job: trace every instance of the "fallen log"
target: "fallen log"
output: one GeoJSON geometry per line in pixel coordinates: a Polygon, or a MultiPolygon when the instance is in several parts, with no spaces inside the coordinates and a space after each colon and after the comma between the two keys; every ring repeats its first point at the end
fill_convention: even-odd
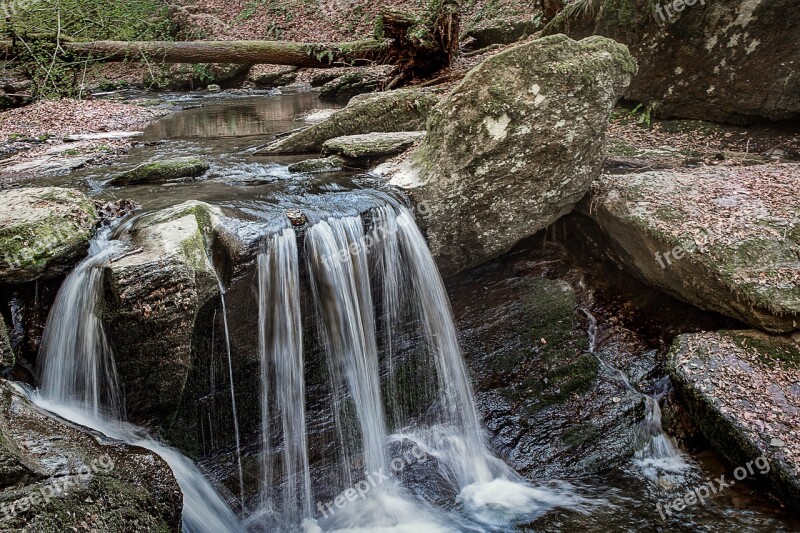
{"type": "Polygon", "coordinates": [[[384,64],[396,65],[390,86],[400,85],[416,77],[425,77],[449,65],[457,52],[460,21],[458,0],[431,0],[427,8],[419,14],[392,11],[377,17],[374,38],[348,42],[330,43],[304,43],[281,41],[99,41],[80,42],[61,35],[13,35],[12,41],[0,41],[0,56],[6,59],[25,58],[31,54],[29,43],[35,41],[48,42],[54,51],[48,53],[49,57],[60,57],[72,65],[88,61],[146,61],[156,63],[175,63],[198,64],[220,63],[249,65],[262,64],[286,65],[307,68],[322,68],[384,64]]]}
{"type": "Polygon", "coordinates": [[[299,43],[279,41],[186,41],[182,42],[154,41],[129,42],[119,41],[67,42],[60,46],[67,52],[77,56],[90,57],[104,61],[119,61],[145,59],[149,61],[169,63],[218,63],[287,65],[311,68],[327,68],[335,66],[350,66],[366,63],[383,63],[388,61],[390,45],[387,41],[370,40],[333,43],[299,43]]]}

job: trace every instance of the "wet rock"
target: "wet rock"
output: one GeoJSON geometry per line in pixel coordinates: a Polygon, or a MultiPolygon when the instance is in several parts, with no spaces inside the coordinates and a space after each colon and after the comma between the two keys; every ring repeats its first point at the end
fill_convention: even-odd
{"type": "Polygon", "coordinates": [[[333,100],[345,102],[358,95],[362,94],[375,92],[379,88],[381,76],[375,73],[369,72],[350,72],[325,83],[322,87],[319,95],[322,100],[333,100]]]}
{"type": "Polygon", "coordinates": [[[404,89],[389,92],[358,96],[352,99],[347,106],[323,121],[278,140],[257,151],[255,155],[291,154],[319,152],[322,148],[325,141],[337,137],[377,132],[415,131],[424,128],[429,111],[438,101],[437,96],[429,91],[414,89],[404,89]]]}
{"type": "Polygon", "coordinates": [[[591,38],[576,42],[564,36],[552,36],[513,48],[489,58],[474,69],[431,114],[426,140],[394,172],[392,183],[411,192],[416,202],[426,202],[432,214],[424,220],[431,248],[441,269],[451,273],[501,255],[522,239],[543,228],[571,210],[600,172],[603,156],[603,139],[610,112],[635,71],[635,65],[625,47],[605,38],[591,38]]]}
{"type": "Polygon", "coordinates": [[[1,314],[0,317],[0,370],[10,369],[14,367],[16,358],[11,343],[9,336],[9,331],[6,325],[5,320],[1,314]]]}
{"type": "Polygon", "coordinates": [[[209,84],[206,88],[207,91],[212,93],[221,92],[222,90],[221,86],[217,84],[209,84]]]}
{"type": "Polygon", "coordinates": [[[88,248],[88,242],[98,218],[93,203],[81,192],[66,188],[46,187],[42,188],[21,188],[0,192],[0,281],[17,283],[30,281],[43,276],[47,277],[64,273],[88,248]]]}
{"type": "Polygon", "coordinates": [[[126,403],[129,415],[141,420],[157,420],[167,427],[174,417],[192,364],[191,351],[196,317],[201,307],[219,294],[215,273],[208,257],[208,244],[215,222],[215,216],[208,205],[200,202],[188,202],[151,215],[139,222],[131,234],[130,253],[110,263],[105,270],[105,289],[104,317],[109,327],[121,383],[126,384],[126,403]]]}
{"type": "Polygon", "coordinates": [[[402,132],[372,133],[337,137],[326,141],[323,145],[323,153],[339,155],[352,160],[373,160],[392,156],[401,153],[410,147],[416,142],[424,138],[427,133],[423,131],[417,132],[402,132]]]}
{"type": "Polygon", "coordinates": [[[113,177],[108,184],[119,186],[124,185],[132,185],[146,183],[161,183],[176,179],[197,177],[203,174],[210,168],[209,164],[198,158],[190,157],[157,161],[141,164],[133,169],[113,177]]]}
{"type": "Polygon", "coordinates": [[[800,327],[800,222],[796,219],[800,208],[794,188],[800,164],[741,167],[712,167],[645,172],[602,177],[578,209],[595,221],[612,243],[603,250],[609,259],[650,285],[703,309],[715,311],[768,331],[788,332],[800,327]]]}
{"type": "Polygon", "coordinates": [[[595,356],[587,352],[588,341],[576,318],[576,294],[567,282],[542,278],[496,276],[482,271],[480,281],[451,291],[466,360],[477,381],[475,385],[478,404],[491,436],[492,445],[515,469],[532,478],[561,477],[601,472],[629,459],[633,452],[633,432],[643,415],[641,398],[622,386],[613,376],[602,371],[595,356]]]}
{"type": "Polygon", "coordinates": [[[309,159],[288,165],[288,169],[290,172],[301,173],[313,173],[334,172],[342,170],[346,165],[346,161],[342,158],[336,155],[324,158],[309,159]]]}
{"type": "Polygon", "coordinates": [[[286,213],[287,218],[289,219],[293,226],[301,226],[307,223],[307,219],[306,215],[299,211],[295,210],[287,210],[286,213]]]}
{"type": "Polygon", "coordinates": [[[627,45],[639,65],[638,75],[634,77],[626,96],[630,99],[650,104],[657,116],[691,118],[738,123],[744,123],[756,117],[765,117],[775,121],[800,116],[800,46],[788,45],[787,36],[800,35],[800,14],[792,0],[735,0],[728,2],[696,2],[692,5],[684,4],[681,11],[673,11],[671,2],[654,3],[647,0],[603,0],[589,4],[573,2],[543,30],[545,34],[565,33],[576,39],[591,35],[604,35],[627,45]],[[663,11],[666,4],[672,14],[663,11]]]}
{"type": "Polygon", "coordinates": [[[767,479],[782,496],[796,503],[800,500],[800,438],[797,431],[800,418],[797,384],[800,380],[800,346],[789,337],[772,336],[756,331],[723,331],[682,335],[676,338],[668,357],[668,367],[678,393],[688,409],[693,420],[705,436],[732,465],[745,469],[746,477],[767,479]],[[763,456],[769,463],[769,473],[764,466],[750,466],[755,472],[749,472],[745,464],[763,456]]]}
{"type": "Polygon", "coordinates": [[[10,383],[4,380],[0,384],[0,432],[2,439],[0,446],[0,509],[0,529],[7,531],[41,531],[45,532],[91,530],[100,531],[181,531],[182,498],[180,490],[168,465],[157,455],[141,448],[115,443],[100,443],[95,435],[74,424],[67,424],[43,412],[14,390],[10,383]]]}

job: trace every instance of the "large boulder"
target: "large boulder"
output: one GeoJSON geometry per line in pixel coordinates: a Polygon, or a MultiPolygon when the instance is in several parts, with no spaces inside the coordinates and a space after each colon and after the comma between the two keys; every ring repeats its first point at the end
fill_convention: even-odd
{"type": "Polygon", "coordinates": [[[612,243],[603,249],[610,259],[645,282],[675,297],[704,309],[718,312],[771,332],[785,332],[800,328],[800,200],[797,178],[800,164],[743,166],[723,166],[602,176],[578,210],[591,217],[612,243]]]}
{"type": "Polygon", "coordinates": [[[9,382],[2,380],[0,384],[0,490],[0,530],[34,532],[87,531],[140,531],[181,532],[182,494],[169,466],[157,455],[144,449],[119,443],[100,443],[96,436],[74,424],[68,424],[42,411],[15,390],[9,382]]]}
{"type": "Polygon", "coordinates": [[[573,208],[599,173],[603,158],[603,141],[610,112],[637,69],[625,47],[606,38],[594,37],[578,42],[561,35],[536,40],[495,55],[474,68],[432,113],[425,141],[396,172],[392,183],[410,191],[416,203],[426,203],[430,216],[423,221],[432,249],[441,269],[448,273],[483,262],[509,250],[515,243],[545,227],[573,208]]]}
{"type": "Polygon", "coordinates": [[[81,192],[65,188],[44,187],[14,189],[0,192],[0,282],[21,283],[45,276],[53,276],[64,273],[79,257],[86,253],[89,241],[97,221],[97,216],[93,202],[81,192]]]}
{"type": "Polygon", "coordinates": [[[337,137],[375,132],[417,131],[424,128],[429,112],[438,101],[437,96],[432,92],[419,89],[405,89],[380,93],[355,96],[347,106],[323,121],[278,140],[258,150],[255,155],[312,153],[321,151],[325,141],[337,137]]]}
{"type": "Polygon", "coordinates": [[[736,0],[717,2],[698,0],[653,2],[649,0],[602,0],[589,2],[573,2],[544,29],[545,34],[565,33],[574,38],[596,35],[607,36],[627,45],[639,65],[638,75],[633,79],[627,94],[627,98],[648,103],[659,116],[691,118],[742,123],[756,117],[765,117],[775,121],[800,116],[800,13],[794,0],[736,0]]]}
{"type": "Polygon", "coordinates": [[[106,268],[105,318],[109,326],[121,382],[126,384],[126,404],[129,414],[138,420],[156,420],[167,423],[173,418],[191,368],[191,350],[196,316],[204,304],[219,295],[215,272],[208,256],[208,240],[214,225],[215,216],[208,205],[198,202],[188,202],[148,216],[129,233],[131,253],[111,262],[106,268]]]}
{"type": "Polygon", "coordinates": [[[782,496],[797,504],[800,500],[800,396],[797,389],[800,378],[800,344],[787,337],[772,336],[756,331],[724,331],[682,335],[676,338],[668,357],[668,368],[680,396],[689,409],[692,419],[706,437],[724,457],[738,468],[733,472],[738,481],[740,475],[767,478],[782,496]]]}

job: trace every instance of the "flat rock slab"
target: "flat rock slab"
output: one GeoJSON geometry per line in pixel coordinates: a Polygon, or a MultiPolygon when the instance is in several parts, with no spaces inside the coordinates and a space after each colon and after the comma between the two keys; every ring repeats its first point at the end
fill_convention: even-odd
{"type": "Polygon", "coordinates": [[[770,332],[790,332],[800,326],[800,168],[796,163],[748,166],[721,166],[604,176],[594,185],[592,192],[578,208],[591,217],[610,238],[613,245],[608,251],[614,261],[650,285],[701,308],[719,312],[770,332]]]}
{"type": "Polygon", "coordinates": [[[131,185],[147,183],[161,183],[177,179],[198,177],[205,173],[210,168],[209,164],[198,158],[188,158],[154,161],[142,164],[128,171],[114,177],[108,182],[112,185],[131,185]]]}
{"type": "Polygon", "coordinates": [[[0,192],[0,282],[21,282],[30,281],[44,275],[56,275],[63,272],[80,256],[86,252],[90,238],[98,219],[93,202],[81,192],[70,189],[53,187],[14,189],[0,192]]]}
{"type": "Polygon", "coordinates": [[[338,137],[325,142],[323,146],[323,153],[340,155],[352,159],[373,159],[383,157],[389,157],[401,153],[426,136],[426,132],[422,131],[409,132],[371,133],[338,137]]]}
{"type": "Polygon", "coordinates": [[[785,497],[795,502],[800,502],[800,385],[800,345],[789,337],[774,336],[752,331],[728,331],[681,335],[675,341],[668,357],[668,367],[679,394],[688,407],[693,419],[708,440],[737,468],[763,455],[769,462],[769,473],[747,473],[748,477],[767,476],[772,485],[785,497]]]}
{"type": "Polygon", "coordinates": [[[290,172],[303,173],[314,173],[333,172],[341,170],[346,166],[346,162],[342,157],[334,156],[323,158],[308,159],[291,164],[287,167],[290,172]]]}
{"type": "Polygon", "coordinates": [[[404,89],[380,93],[359,95],[351,99],[347,106],[318,123],[279,139],[255,152],[255,155],[298,154],[319,152],[326,141],[337,137],[363,134],[373,132],[390,132],[420,130],[424,128],[429,112],[438,101],[438,97],[433,92],[417,89],[404,89]]]}

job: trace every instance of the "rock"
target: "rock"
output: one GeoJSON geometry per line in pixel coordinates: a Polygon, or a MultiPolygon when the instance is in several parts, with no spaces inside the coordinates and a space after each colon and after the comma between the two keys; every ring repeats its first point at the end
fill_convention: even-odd
{"type": "Polygon", "coordinates": [[[511,20],[495,19],[481,23],[470,29],[464,34],[463,39],[465,43],[469,43],[468,49],[475,50],[484,48],[494,44],[511,44],[533,34],[540,29],[541,21],[533,17],[529,18],[520,20],[510,19],[511,20]]]}
{"type": "Polygon", "coordinates": [[[43,276],[49,277],[64,273],[88,248],[88,242],[93,232],[97,218],[93,202],[82,193],[71,189],[51,187],[14,189],[0,192],[0,282],[20,283],[33,280],[43,276]]]}
{"type": "Polygon", "coordinates": [[[6,380],[0,382],[0,473],[0,528],[4,531],[134,531],[181,531],[182,495],[169,467],[159,456],[145,449],[118,443],[101,444],[95,435],[75,424],[66,423],[40,410],[17,392],[6,380]]]}
{"type": "Polygon", "coordinates": [[[109,328],[121,382],[126,384],[126,404],[128,413],[137,419],[158,420],[165,426],[173,419],[191,368],[192,343],[196,317],[204,304],[220,296],[215,273],[208,259],[208,240],[215,223],[215,216],[208,205],[200,202],[188,202],[156,213],[140,221],[132,233],[130,247],[135,252],[109,264],[104,272],[106,289],[104,318],[109,328]]]}
{"type": "Polygon", "coordinates": [[[362,94],[375,92],[379,88],[380,82],[380,77],[374,73],[366,72],[351,72],[329,81],[322,86],[319,96],[321,100],[333,100],[345,102],[358,95],[362,94]]]}
{"type": "Polygon", "coordinates": [[[16,359],[11,343],[7,326],[6,325],[5,320],[1,314],[0,316],[0,370],[10,369],[14,367],[16,359]]]}
{"type": "Polygon", "coordinates": [[[29,104],[33,100],[31,91],[32,81],[24,77],[22,72],[15,73],[20,77],[5,77],[0,80],[0,109],[4,109],[12,107],[17,107],[29,104]]]}
{"type": "Polygon", "coordinates": [[[415,131],[424,128],[429,112],[439,100],[432,92],[416,89],[404,89],[394,91],[358,96],[352,99],[347,106],[327,119],[276,141],[257,151],[255,155],[292,154],[317,152],[321,150],[325,141],[337,137],[375,132],[415,131]]]}
{"type": "Polygon", "coordinates": [[[371,133],[338,137],[326,141],[323,145],[323,154],[333,154],[356,160],[371,160],[388,157],[401,153],[410,147],[416,142],[424,138],[427,133],[423,131],[416,132],[403,132],[371,133]]]}
{"type": "Polygon", "coordinates": [[[202,64],[174,64],[162,67],[160,72],[157,68],[155,74],[149,68],[144,81],[145,85],[174,90],[191,90],[216,85],[227,88],[232,87],[245,80],[250,70],[250,65],[232,64],[206,63],[202,64]]]}
{"type": "Polygon", "coordinates": [[[18,175],[22,174],[42,176],[43,175],[56,175],[65,174],[81,168],[96,158],[96,156],[91,154],[85,154],[72,157],[63,157],[63,154],[45,154],[28,161],[24,161],[3,169],[3,173],[9,175],[18,175]]]}
{"type": "Polygon", "coordinates": [[[603,0],[592,3],[587,10],[585,2],[573,3],[543,29],[545,34],[566,33],[575,39],[594,34],[612,38],[628,46],[639,65],[638,75],[634,77],[626,96],[630,99],[650,104],[657,116],[692,118],[725,122],[744,123],[758,117],[780,120],[800,116],[800,47],[787,42],[788,36],[800,35],[800,14],[792,0],[733,0],[729,2],[695,2],[669,17],[659,15],[655,6],[663,8],[672,2],[653,3],[648,0],[603,0]]]}
{"type": "Polygon", "coordinates": [[[209,92],[221,92],[222,90],[221,86],[217,84],[209,84],[205,89],[209,92]]]}
{"type": "Polygon", "coordinates": [[[126,185],[133,185],[145,183],[162,183],[171,180],[197,177],[202,175],[210,168],[209,164],[198,158],[189,157],[183,158],[156,161],[142,164],[111,179],[108,184],[117,186],[126,185]]]}
{"type": "Polygon", "coordinates": [[[334,172],[342,170],[346,165],[345,159],[335,155],[324,158],[309,159],[288,165],[288,171],[295,173],[313,173],[334,172]]]}
{"type": "Polygon", "coordinates": [[[682,335],[676,338],[668,356],[668,368],[679,396],[687,406],[692,418],[709,442],[733,465],[748,470],[746,465],[749,461],[755,472],[746,472],[747,477],[766,479],[784,497],[796,505],[800,500],[800,432],[800,404],[797,393],[797,384],[800,379],[800,346],[787,337],[772,336],[756,331],[723,331],[682,335]],[[762,456],[770,467],[760,466],[755,461],[762,456]]]}
{"type": "Polygon", "coordinates": [[[609,259],[650,285],[675,297],[704,309],[715,311],[768,331],[787,332],[800,328],[800,222],[797,218],[800,206],[796,189],[799,164],[743,166],[724,166],[644,172],[624,175],[603,176],[590,195],[579,205],[579,210],[590,217],[610,240],[612,245],[603,247],[609,259]]]}
{"type": "Polygon", "coordinates": [[[284,67],[260,65],[256,65],[250,72],[247,79],[257,86],[267,88],[283,87],[292,83],[297,79],[298,73],[298,68],[292,66],[284,67]]]}
{"type": "Polygon", "coordinates": [[[448,274],[503,254],[522,239],[542,229],[573,208],[599,173],[603,158],[603,140],[610,112],[636,68],[626,48],[608,39],[596,37],[577,42],[563,36],[552,36],[506,50],[480,63],[430,115],[427,138],[395,174],[392,183],[410,191],[417,203],[426,203],[431,215],[423,222],[440,269],[448,274]]]}
{"type": "Polygon", "coordinates": [[[450,292],[466,360],[476,381],[475,386],[478,405],[488,428],[493,447],[519,472],[534,478],[581,476],[604,471],[613,465],[624,464],[633,454],[633,433],[643,414],[641,398],[622,386],[615,377],[602,371],[595,356],[587,352],[588,340],[576,317],[576,293],[565,281],[532,277],[508,277],[482,269],[475,275],[478,281],[468,282],[464,288],[457,284],[450,292]]]}

